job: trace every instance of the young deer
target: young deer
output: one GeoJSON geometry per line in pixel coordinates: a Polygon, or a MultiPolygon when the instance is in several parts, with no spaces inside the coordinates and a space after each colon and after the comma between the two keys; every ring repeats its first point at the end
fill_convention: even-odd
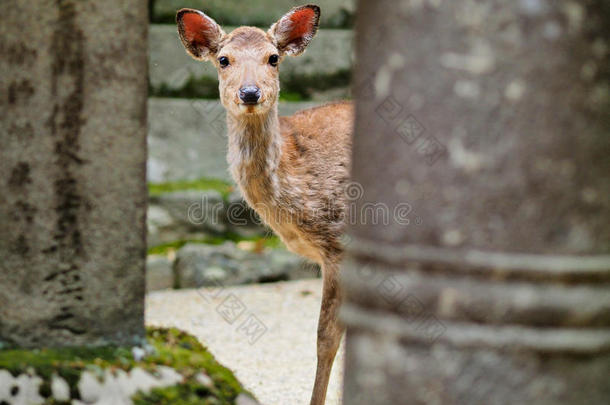
{"type": "Polygon", "coordinates": [[[308,5],[293,9],[273,25],[268,32],[252,27],[239,27],[227,35],[216,22],[201,12],[193,9],[180,9],[177,14],[178,32],[187,51],[194,59],[211,61],[218,70],[221,101],[227,111],[228,135],[228,157],[231,173],[248,203],[279,236],[290,250],[320,264],[323,272],[323,295],[318,327],[317,354],[318,359],[316,376],[311,401],[312,405],[324,404],[331,369],[344,329],[337,320],[342,294],[338,281],[339,265],[343,251],[340,240],[345,224],[347,201],[344,190],[349,180],[353,110],[351,103],[343,102],[301,111],[290,117],[278,117],[279,66],[285,56],[296,56],[302,53],[317,32],[320,10],[318,6],[308,5]]]}

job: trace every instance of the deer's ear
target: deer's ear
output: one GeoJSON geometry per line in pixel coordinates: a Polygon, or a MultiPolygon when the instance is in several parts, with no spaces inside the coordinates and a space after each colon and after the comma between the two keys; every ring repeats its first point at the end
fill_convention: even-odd
{"type": "Polygon", "coordinates": [[[293,9],[279,20],[270,28],[269,33],[275,40],[278,48],[281,53],[294,56],[301,54],[316,34],[318,27],[320,15],[320,8],[315,5],[304,5],[306,6],[297,7],[293,9]]]}
{"type": "Polygon", "coordinates": [[[188,53],[195,59],[202,60],[212,57],[218,52],[220,43],[225,34],[219,25],[212,19],[202,12],[192,9],[182,9],[177,12],[176,19],[180,38],[188,53]]]}

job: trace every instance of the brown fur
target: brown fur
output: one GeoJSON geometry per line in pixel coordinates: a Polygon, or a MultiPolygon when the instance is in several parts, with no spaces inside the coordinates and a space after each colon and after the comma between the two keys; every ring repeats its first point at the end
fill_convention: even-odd
{"type": "Polygon", "coordinates": [[[289,249],[320,264],[323,272],[323,296],[318,327],[318,363],[311,405],[324,405],[330,371],[344,329],[337,319],[342,296],[341,287],[338,281],[339,264],[343,254],[340,238],[344,230],[347,213],[346,187],[349,179],[353,114],[352,103],[339,102],[301,111],[290,117],[278,117],[277,108],[279,89],[279,68],[267,62],[272,54],[278,54],[281,60],[287,55],[299,55],[316,33],[320,10],[315,6],[304,6],[294,9],[272,26],[268,33],[253,27],[241,27],[226,35],[218,26],[210,26],[212,20],[199,11],[186,9],[178,11],[179,34],[187,50],[194,58],[211,60],[218,69],[221,100],[227,111],[229,149],[227,157],[232,175],[247,201],[281,238],[289,249]],[[239,90],[245,86],[256,86],[262,94],[257,105],[246,105],[240,101],[239,90]],[[220,66],[219,59],[224,57],[229,59],[229,66],[220,66]],[[206,47],[205,44],[218,44],[217,48],[206,47]],[[180,17],[191,13],[187,22],[180,17]],[[205,27],[205,32],[201,33],[201,26],[205,27]]]}

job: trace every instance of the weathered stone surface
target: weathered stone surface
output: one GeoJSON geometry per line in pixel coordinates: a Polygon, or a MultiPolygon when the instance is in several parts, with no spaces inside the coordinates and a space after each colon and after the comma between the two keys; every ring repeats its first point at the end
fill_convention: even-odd
{"type": "Polygon", "coordinates": [[[53,374],[51,382],[51,391],[52,397],[58,401],[70,401],[70,388],[66,380],[56,374],[53,374]]]}
{"type": "Polygon", "coordinates": [[[42,2],[33,7],[30,1],[10,0],[3,3],[3,22],[0,26],[0,136],[2,140],[0,151],[0,219],[0,340],[23,346],[51,346],[135,342],[144,337],[143,314],[146,197],[145,158],[147,75],[147,7],[144,1],[131,2],[128,6],[117,0],[105,2],[80,1],[42,2]]]}
{"type": "Polygon", "coordinates": [[[604,2],[486,1],[417,2],[359,1],[359,15],[364,16],[358,32],[357,112],[353,178],[364,190],[355,207],[357,213],[372,202],[391,208],[408,202],[421,223],[358,223],[351,227],[351,242],[343,273],[348,297],[341,314],[348,327],[345,404],[438,404],[573,404],[610,402],[607,377],[610,373],[610,228],[610,177],[610,133],[608,84],[610,61],[607,38],[610,15],[604,2]],[[432,185],[425,199],[414,199],[414,189],[432,185]]]}
{"type": "Polygon", "coordinates": [[[236,399],[235,405],[259,405],[259,402],[254,399],[250,396],[242,393],[236,399]]]}
{"type": "Polygon", "coordinates": [[[254,221],[256,217],[244,201],[235,196],[229,201],[225,201],[220,193],[216,191],[186,190],[187,191],[172,192],[150,197],[150,201],[148,221],[148,243],[150,247],[179,240],[192,240],[224,235],[228,232],[245,237],[262,236],[267,232],[263,225],[254,221]]]}
{"type": "Polygon", "coordinates": [[[258,215],[247,203],[244,199],[240,191],[236,188],[228,197],[226,202],[227,206],[225,211],[226,215],[225,221],[227,225],[228,232],[244,237],[249,237],[262,236],[272,232],[262,221],[258,215]]]}
{"type": "Polygon", "coordinates": [[[227,242],[219,246],[199,244],[188,244],[178,251],[174,265],[174,271],[180,288],[189,288],[206,286],[213,287],[276,281],[317,277],[318,273],[316,268],[290,252],[280,249],[269,250],[262,253],[253,253],[240,249],[232,242],[227,242]]]}
{"type": "MultiPolygon", "coordinates": [[[[226,147],[227,149],[225,111],[219,101],[152,98],[149,101],[149,118],[150,116],[148,143],[149,156],[148,163],[148,181],[154,183],[181,180],[193,180],[205,177],[232,181],[226,160],[226,147]]],[[[315,106],[315,103],[280,103],[280,115],[289,115],[301,109],[315,106]]]]}
{"type": "Polygon", "coordinates": [[[206,373],[202,372],[199,372],[195,377],[196,381],[202,385],[209,388],[212,388],[214,384],[212,379],[206,373]]]}
{"type": "MultiPolygon", "coordinates": [[[[199,190],[187,190],[167,193],[149,197],[151,207],[156,207],[161,209],[171,218],[171,222],[167,226],[159,227],[158,230],[167,236],[160,236],[165,242],[178,239],[180,234],[193,234],[198,233],[203,236],[213,234],[219,234],[225,232],[227,228],[225,220],[225,203],[220,193],[216,191],[212,190],[203,191],[199,190]],[[167,237],[172,231],[174,234],[172,238],[167,237]]],[[[158,220],[160,224],[161,216],[158,220]]]]}
{"type": "Polygon", "coordinates": [[[88,371],[83,373],[78,384],[79,393],[82,401],[74,400],[73,403],[77,405],[93,404],[98,405],[114,404],[127,405],[132,403],[131,398],[136,392],[140,391],[145,393],[149,392],[154,388],[173,386],[183,381],[184,377],[171,367],[161,366],[157,366],[155,372],[156,376],[141,368],[137,367],[128,372],[121,370],[104,370],[101,380],[95,373],[88,371]]]}
{"type": "MultiPolygon", "coordinates": [[[[194,60],[186,53],[177,33],[177,27],[169,25],[152,25],[149,35],[150,41],[150,81],[154,93],[162,89],[171,90],[178,90],[183,88],[189,80],[210,83],[217,87],[217,73],[213,64],[194,60]]],[[[280,79],[284,83],[288,80],[310,77],[321,77],[333,75],[340,75],[351,70],[353,59],[352,45],[353,35],[352,30],[320,30],[304,54],[298,57],[286,57],[280,68],[280,79]]],[[[329,83],[325,87],[330,87],[333,83],[329,83]]],[[[232,28],[226,28],[227,33],[232,28]]]]}
{"type": "Polygon", "coordinates": [[[8,371],[0,369],[0,401],[11,404],[11,403],[20,404],[42,404],[44,400],[39,393],[39,387],[42,383],[42,379],[35,375],[31,376],[26,374],[19,375],[14,377],[8,371]]]}
{"type": "Polygon", "coordinates": [[[174,220],[167,211],[161,207],[154,205],[149,205],[147,217],[147,239],[148,247],[153,247],[175,240],[181,239],[180,235],[175,235],[174,228],[175,230],[174,220]],[[168,235],[167,229],[171,230],[168,235]]]}
{"type": "MultiPolygon", "coordinates": [[[[563,26],[546,5],[531,16],[527,5],[548,3],[534,1],[512,2],[501,5],[495,0],[488,6],[451,2],[433,12],[414,7],[404,15],[408,22],[400,22],[401,14],[392,17],[388,27],[397,27],[395,31],[376,26],[364,37],[372,55],[358,65],[362,68],[355,81],[362,103],[358,124],[364,132],[355,148],[372,162],[387,162],[375,177],[385,179],[369,185],[361,202],[378,201],[396,187],[403,193],[392,197],[392,204],[409,198],[409,190],[430,185],[428,198],[410,202],[425,226],[411,227],[408,241],[454,248],[464,247],[519,252],[610,253],[610,228],[598,217],[610,207],[610,185],[607,181],[610,161],[602,151],[610,150],[607,78],[601,72],[609,61],[608,42],[602,35],[609,15],[600,12],[599,16],[576,4],[574,12],[592,16],[594,21],[576,29],[563,26]],[[405,40],[406,36],[418,36],[424,19],[436,31],[415,44],[405,40]],[[512,20],[510,31],[499,30],[503,17],[512,20]],[[531,22],[541,24],[538,31],[531,32],[524,27],[531,22]],[[583,55],[573,55],[573,47],[583,42],[583,55]],[[591,117],[580,120],[574,110],[576,106],[591,117]],[[453,44],[445,44],[441,38],[457,38],[453,44]],[[596,74],[589,72],[587,63],[595,65],[596,74]],[[491,19],[475,19],[478,12],[491,19]],[[490,11],[494,6],[501,9],[499,15],[490,11]],[[468,26],[485,28],[466,32],[468,26]],[[445,17],[449,24],[440,23],[445,17]]],[[[402,235],[401,225],[395,223],[389,227],[379,224],[361,229],[372,230],[380,240],[395,240],[402,235]]],[[[355,165],[354,174],[361,177],[374,166],[355,165]]],[[[375,7],[366,6],[365,15],[375,7]]]]}
{"type": "Polygon", "coordinates": [[[195,190],[178,191],[150,196],[147,220],[148,224],[148,246],[153,247],[180,240],[189,240],[204,239],[208,237],[230,234],[246,238],[266,235],[271,231],[262,223],[255,212],[251,210],[238,191],[233,191],[225,201],[219,192],[212,190],[205,191],[195,190]]]}
{"type": "MultiPolygon", "coordinates": [[[[155,0],[153,8],[153,21],[173,22],[176,10],[184,7],[195,8],[204,11],[220,22],[231,23],[238,25],[252,25],[269,26],[292,8],[307,3],[300,0],[263,0],[248,2],[236,0],[155,0]]],[[[355,0],[326,0],[319,3],[322,9],[321,23],[322,27],[343,27],[351,23],[355,9],[355,0]]]]}
{"type": "Polygon", "coordinates": [[[174,275],[172,267],[172,263],[168,257],[159,255],[148,255],[146,263],[146,290],[147,292],[173,288],[174,286],[174,275]]]}

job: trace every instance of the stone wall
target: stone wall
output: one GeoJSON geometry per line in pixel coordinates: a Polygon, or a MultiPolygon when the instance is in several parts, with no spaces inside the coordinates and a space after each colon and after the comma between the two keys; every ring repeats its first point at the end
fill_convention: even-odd
{"type": "MultiPolygon", "coordinates": [[[[319,100],[347,97],[353,59],[352,44],[353,38],[352,31],[347,29],[329,30],[321,29],[304,54],[298,57],[288,57],[281,65],[280,72],[283,94],[294,93],[302,98],[313,97],[319,100]]],[[[150,30],[150,81],[152,94],[164,96],[183,95],[190,97],[218,98],[218,83],[216,70],[212,64],[194,60],[184,50],[176,31],[175,25],[165,25],[153,24],[150,30]]],[[[234,28],[222,26],[228,32],[234,28]]]]}

